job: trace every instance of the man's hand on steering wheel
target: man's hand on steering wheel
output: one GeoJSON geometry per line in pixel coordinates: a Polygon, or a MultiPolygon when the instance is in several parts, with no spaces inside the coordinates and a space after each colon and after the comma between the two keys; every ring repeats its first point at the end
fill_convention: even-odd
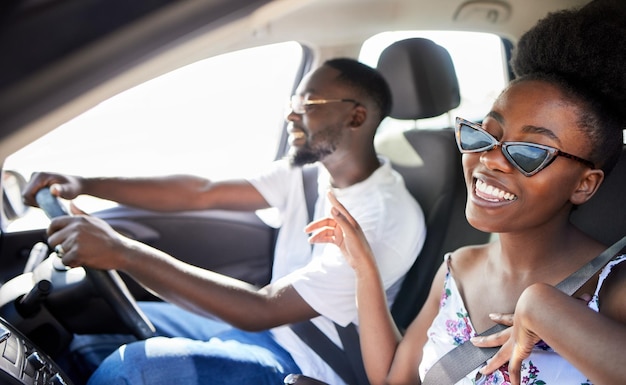
{"type": "Polygon", "coordinates": [[[153,336],[155,328],[139,308],[123,281],[114,269],[124,267],[124,251],[129,243],[135,242],[118,233],[103,220],[83,214],[78,216],[69,216],[57,198],[53,196],[48,188],[44,187],[40,191],[36,192],[35,197],[38,204],[52,220],[48,230],[48,244],[54,247],[58,257],[62,259],[64,264],[71,267],[84,266],[87,277],[118,315],[122,321],[137,338],[143,339],[153,336]]]}
{"type": "Polygon", "coordinates": [[[60,244],[63,255],[60,255],[64,264],[71,267],[83,266],[101,270],[124,269],[124,251],[127,243],[131,241],[112,229],[109,224],[99,218],[82,214],[74,216],[64,216],[53,218],[48,228],[48,244],[56,248],[60,244]]]}
{"type": "Polygon", "coordinates": [[[42,188],[49,187],[50,193],[54,196],[69,200],[72,200],[82,193],[83,187],[82,183],[83,178],[75,176],[71,176],[53,173],[39,172],[33,174],[23,191],[22,198],[25,203],[31,206],[38,207],[39,205],[36,198],[36,195],[42,188]]]}

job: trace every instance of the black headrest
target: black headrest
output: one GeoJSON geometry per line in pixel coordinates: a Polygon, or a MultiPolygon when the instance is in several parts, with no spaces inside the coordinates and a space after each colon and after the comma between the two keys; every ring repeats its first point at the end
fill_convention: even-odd
{"type": "Polygon", "coordinates": [[[428,39],[420,38],[411,38],[396,42],[386,48],[379,57],[377,67],[389,84],[392,91],[393,107],[390,116],[396,119],[409,119],[414,120],[432,117],[441,115],[457,107],[460,102],[460,95],[458,82],[452,60],[447,50],[428,39]]]}

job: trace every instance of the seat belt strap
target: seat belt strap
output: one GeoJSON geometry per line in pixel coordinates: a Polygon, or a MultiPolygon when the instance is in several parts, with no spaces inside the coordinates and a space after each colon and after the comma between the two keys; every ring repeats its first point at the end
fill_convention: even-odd
{"type": "Polygon", "coordinates": [[[328,336],[319,329],[309,320],[298,323],[291,324],[290,327],[298,337],[310,347],[314,351],[334,370],[336,374],[340,376],[346,384],[352,385],[363,384],[358,382],[356,377],[352,369],[350,361],[348,358],[350,352],[343,350],[330,340],[328,336]]]}
{"type": "MultiPolygon", "coordinates": [[[[311,321],[307,320],[299,323],[291,324],[290,327],[299,338],[304,342],[326,362],[347,385],[369,385],[363,364],[357,328],[352,322],[345,327],[334,324],[343,345],[343,350],[330,340],[328,336],[316,327],[311,321]]],[[[313,220],[315,205],[318,196],[317,179],[317,166],[304,166],[302,170],[304,193],[309,217],[309,221],[313,220]]]]}
{"type": "Polygon", "coordinates": [[[318,169],[316,165],[312,166],[306,166],[302,167],[302,173],[305,201],[307,206],[308,220],[312,221],[314,217],[315,204],[317,200],[318,196],[318,190],[317,181],[318,169]]]}
{"type": "MultiPolygon", "coordinates": [[[[343,346],[344,351],[353,373],[356,377],[354,384],[361,385],[369,385],[369,381],[366,374],[362,357],[358,331],[354,323],[350,323],[345,328],[335,323],[335,327],[337,330],[343,346]]],[[[348,384],[352,384],[352,382],[348,382],[348,384]]]]}
{"type": "MultiPolygon", "coordinates": [[[[500,348],[481,348],[474,345],[468,340],[450,351],[439,359],[427,372],[422,385],[451,385],[455,384],[468,374],[483,364],[497,352],[500,348]]],[[[606,250],[555,286],[557,288],[571,296],[600,270],[605,265],[626,247],[626,236],[625,236],[606,250]]],[[[483,336],[489,335],[507,328],[506,326],[498,324],[478,335],[483,336]]]]}

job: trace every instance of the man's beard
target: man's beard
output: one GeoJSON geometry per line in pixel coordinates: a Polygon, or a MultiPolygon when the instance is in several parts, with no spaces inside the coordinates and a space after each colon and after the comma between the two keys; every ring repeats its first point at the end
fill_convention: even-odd
{"type": "Polygon", "coordinates": [[[313,149],[308,144],[304,147],[296,148],[291,148],[289,155],[290,164],[293,166],[303,166],[307,164],[311,164],[316,162],[322,159],[326,156],[333,152],[329,149],[313,149]]]}
{"type": "Polygon", "coordinates": [[[301,166],[323,160],[327,156],[333,153],[336,149],[339,142],[339,128],[329,126],[313,135],[308,137],[308,139],[302,147],[293,147],[290,149],[289,156],[290,162],[292,166],[301,166]]]}

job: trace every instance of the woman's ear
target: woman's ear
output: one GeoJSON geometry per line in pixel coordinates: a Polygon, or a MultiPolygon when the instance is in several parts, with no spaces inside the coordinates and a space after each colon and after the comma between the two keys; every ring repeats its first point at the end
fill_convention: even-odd
{"type": "Polygon", "coordinates": [[[596,192],[602,183],[604,176],[604,171],[597,169],[588,169],[582,176],[576,189],[573,193],[570,199],[573,204],[578,205],[582,204],[588,201],[596,192]]]}

